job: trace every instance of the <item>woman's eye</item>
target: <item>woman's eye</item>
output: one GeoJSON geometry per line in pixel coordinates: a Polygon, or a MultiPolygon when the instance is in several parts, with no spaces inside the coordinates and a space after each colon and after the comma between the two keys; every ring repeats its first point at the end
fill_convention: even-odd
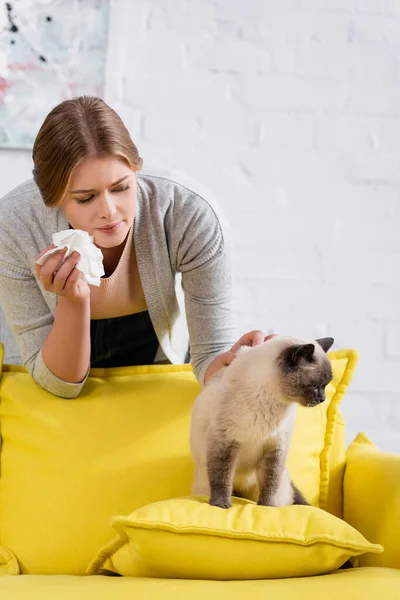
{"type": "Polygon", "coordinates": [[[94,195],[91,195],[90,197],[83,199],[76,199],[78,204],[83,204],[87,202],[88,202],[94,198],[94,195]]]}
{"type": "Polygon", "coordinates": [[[111,191],[113,192],[122,192],[128,190],[130,186],[128,184],[127,186],[120,188],[115,188],[115,189],[111,191]]]}
{"type": "MultiPolygon", "coordinates": [[[[90,196],[82,199],[76,199],[76,200],[78,204],[82,204],[86,203],[90,201],[94,198],[94,194],[90,196]]],[[[116,188],[110,191],[114,192],[122,192],[127,190],[131,187],[128,185],[127,186],[119,188],[116,188]]]]}

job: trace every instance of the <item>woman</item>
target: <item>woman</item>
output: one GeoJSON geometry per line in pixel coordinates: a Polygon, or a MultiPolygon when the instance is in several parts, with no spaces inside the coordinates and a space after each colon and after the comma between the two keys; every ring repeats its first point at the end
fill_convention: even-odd
{"type": "Polygon", "coordinates": [[[166,362],[181,363],[189,361],[189,351],[195,375],[202,385],[224,364],[229,364],[241,344],[253,345],[264,342],[264,333],[257,331],[248,333],[235,343],[235,328],[232,304],[232,281],[225,238],[215,207],[192,187],[164,176],[140,175],[142,160],[119,116],[99,98],[81,97],[60,103],[47,115],[33,146],[34,179],[20,185],[0,201],[0,301],[26,367],[39,385],[57,396],[73,399],[82,390],[90,368],[166,362]],[[89,286],[76,266],[80,256],[75,253],[64,261],[62,251],[49,255],[41,267],[34,262],[52,247],[52,234],[69,228],[84,230],[94,237],[94,243],[102,251],[105,274],[99,287],[89,286]],[[176,286],[177,273],[181,273],[187,324],[179,308],[176,286]]]}

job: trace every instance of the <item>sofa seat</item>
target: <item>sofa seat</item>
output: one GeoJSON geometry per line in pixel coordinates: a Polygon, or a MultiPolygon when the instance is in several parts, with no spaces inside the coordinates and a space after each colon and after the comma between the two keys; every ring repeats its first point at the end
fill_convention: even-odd
{"type": "Polygon", "coordinates": [[[365,567],[338,571],[332,574],[314,577],[295,578],[268,580],[232,581],[176,580],[96,576],[86,577],[62,575],[58,576],[40,575],[5,576],[0,578],[0,599],[5,600],[132,600],[205,600],[242,600],[246,598],[253,600],[285,600],[289,598],[311,600],[370,600],[400,600],[400,570],[377,567],[365,567]]]}

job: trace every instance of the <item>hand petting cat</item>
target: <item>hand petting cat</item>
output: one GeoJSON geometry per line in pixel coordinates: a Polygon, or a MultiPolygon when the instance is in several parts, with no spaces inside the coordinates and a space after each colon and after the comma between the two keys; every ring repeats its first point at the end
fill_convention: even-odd
{"type": "Polygon", "coordinates": [[[235,358],[237,352],[241,346],[247,346],[254,347],[260,345],[276,336],[278,334],[270,334],[266,336],[264,332],[260,330],[253,330],[242,335],[240,339],[233,345],[231,349],[221,354],[210,363],[205,376],[205,384],[208,379],[222,367],[228,366],[235,358]]]}
{"type": "Polygon", "coordinates": [[[253,330],[243,335],[234,345],[230,350],[226,352],[221,355],[222,363],[224,366],[228,366],[232,362],[236,356],[237,352],[241,346],[248,346],[252,347],[260,345],[265,342],[275,337],[278,334],[271,334],[266,336],[264,332],[259,330],[253,330]]]}

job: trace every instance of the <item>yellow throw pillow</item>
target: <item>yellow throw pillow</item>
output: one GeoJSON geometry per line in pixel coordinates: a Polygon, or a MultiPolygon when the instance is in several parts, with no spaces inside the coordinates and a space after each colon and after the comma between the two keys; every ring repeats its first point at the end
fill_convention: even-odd
{"type": "Polygon", "coordinates": [[[346,469],[344,481],[344,511],[346,520],[365,534],[373,541],[383,544],[385,549],[384,553],[378,557],[367,555],[360,558],[360,566],[367,567],[386,567],[400,569],[400,454],[380,451],[372,441],[363,433],[359,433],[349,445],[346,455],[346,469]]]}
{"type": "Polygon", "coordinates": [[[296,423],[288,457],[288,469],[293,480],[311,504],[327,510],[337,516],[342,516],[342,485],[345,462],[345,448],[344,423],[339,407],[353,376],[358,360],[357,350],[347,349],[328,353],[333,372],[333,378],[326,389],[326,401],[313,408],[297,407],[296,423]]]}
{"type": "Polygon", "coordinates": [[[20,570],[18,562],[15,556],[11,551],[4,547],[0,547],[0,575],[16,575],[20,574],[20,570]]]}
{"type": "Polygon", "coordinates": [[[261,507],[249,501],[234,498],[232,507],[226,510],[210,506],[206,498],[194,497],[162,501],[138,509],[126,517],[120,516],[112,518],[112,524],[119,536],[100,551],[87,570],[88,575],[112,572],[127,576],[169,578],[232,580],[247,579],[263,579],[319,575],[336,570],[350,558],[368,552],[383,552],[380,545],[370,543],[357,531],[343,521],[318,508],[306,506],[261,507]]]}
{"type": "MultiPolygon", "coordinates": [[[[41,389],[23,367],[4,365],[0,381],[0,423],[2,440],[0,490],[0,545],[15,554],[23,574],[83,574],[95,551],[110,539],[110,519],[117,514],[127,514],[134,509],[164,499],[190,495],[193,475],[193,466],[189,446],[189,432],[191,408],[200,388],[189,365],[155,365],[92,370],[80,396],[73,400],[61,399],[41,389]]],[[[300,406],[288,463],[292,478],[312,503],[325,508],[329,495],[341,496],[341,476],[337,478],[338,486],[331,488],[328,474],[340,463],[344,447],[335,452],[335,433],[339,417],[338,408],[355,366],[356,352],[348,350],[330,353],[334,377],[327,390],[327,401],[322,405],[308,410],[300,406]]]]}

